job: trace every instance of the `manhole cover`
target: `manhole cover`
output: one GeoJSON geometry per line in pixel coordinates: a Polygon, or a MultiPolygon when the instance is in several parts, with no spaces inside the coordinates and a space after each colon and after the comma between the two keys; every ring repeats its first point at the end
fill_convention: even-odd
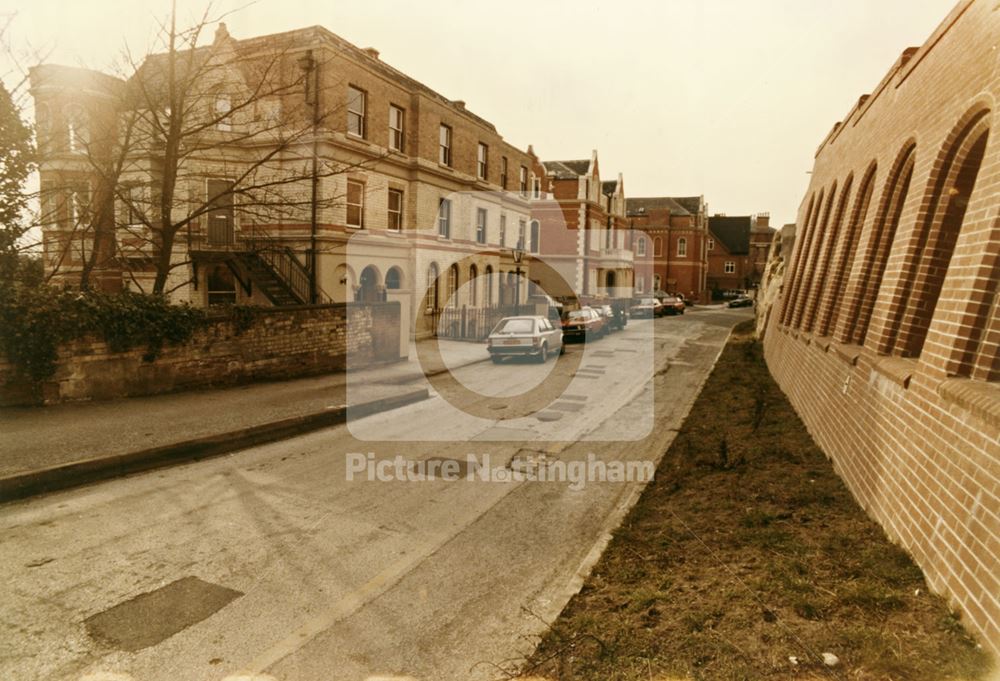
{"type": "Polygon", "coordinates": [[[133,652],[155,645],[190,626],[207,618],[244,593],[210,583],[193,576],[180,579],[160,588],[132,598],[86,619],[85,624],[89,635],[96,640],[124,651],[133,652]]]}

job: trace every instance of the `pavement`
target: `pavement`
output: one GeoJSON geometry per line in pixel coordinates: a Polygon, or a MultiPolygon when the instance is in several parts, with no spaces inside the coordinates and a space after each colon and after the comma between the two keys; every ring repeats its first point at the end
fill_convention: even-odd
{"type": "MultiPolygon", "coordinates": [[[[28,496],[35,493],[93,481],[189,459],[216,455],[343,422],[346,417],[347,385],[350,378],[350,403],[353,410],[370,412],[387,410],[427,397],[426,388],[412,385],[426,374],[442,371],[442,366],[421,367],[412,343],[408,360],[371,368],[285,381],[94,402],[82,402],[43,407],[6,408],[0,411],[0,501],[28,496]]],[[[441,340],[441,355],[450,369],[489,360],[483,344],[441,340]]]]}
{"type": "Polygon", "coordinates": [[[746,310],[705,310],[657,320],[643,320],[592,344],[572,346],[558,363],[467,364],[454,370],[455,384],[432,383],[427,399],[323,429],[222,456],[0,505],[0,604],[0,678],[138,681],[222,681],[240,678],[285,681],[368,681],[386,678],[425,681],[485,681],[501,677],[532,651],[540,635],[573,595],[645,485],[644,479],[590,480],[579,487],[568,479],[522,480],[508,474],[521,464],[554,469],[588,462],[655,465],[676,434],[735,323],[751,317],[746,310]],[[408,476],[409,466],[453,463],[471,471],[467,456],[488,457],[501,475],[453,479],[408,476]],[[452,410],[474,412],[484,404],[486,412],[511,410],[510,419],[457,418],[452,410]],[[524,391],[538,389],[548,407],[522,414],[524,391]],[[386,480],[370,473],[398,457],[409,463],[386,480]],[[371,468],[359,473],[351,462],[359,453],[371,457],[371,468]],[[653,366],[639,360],[645,347],[652,347],[653,366]]]}

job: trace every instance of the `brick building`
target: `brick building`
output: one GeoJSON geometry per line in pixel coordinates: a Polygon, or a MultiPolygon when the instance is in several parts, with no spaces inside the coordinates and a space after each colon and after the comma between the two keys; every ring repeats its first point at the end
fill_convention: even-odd
{"type": "Polygon", "coordinates": [[[736,216],[714,215],[708,218],[708,262],[707,285],[714,298],[723,291],[749,288],[752,265],[750,242],[753,216],[736,216]]]}
{"type": "MultiPolygon", "coordinates": [[[[275,305],[309,302],[311,276],[320,301],[397,300],[404,312],[403,328],[416,318],[434,318],[441,309],[512,302],[513,249],[528,229],[532,191],[537,193],[542,169],[533,153],[510,146],[491,123],[383,62],[376,50],[358,48],[320,26],[237,41],[220,25],[213,43],[193,53],[202,81],[185,83],[198,95],[186,124],[205,128],[184,160],[177,211],[191,214],[167,255],[174,264],[166,289],[172,298],[203,305],[215,302],[249,302],[275,305]],[[310,198],[312,176],[305,170],[314,154],[318,168],[315,199],[310,198]],[[249,168],[256,180],[249,190],[245,178],[249,168]]],[[[74,282],[88,254],[100,251],[100,272],[108,287],[151,288],[158,251],[156,222],[141,215],[143,208],[155,208],[159,178],[155,177],[163,152],[154,143],[128,150],[119,180],[110,188],[85,173],[94,160],[75,140],[105,129],[109,139],[122,139],[127,119],[160,125],[173,115],[167,101],[136,103],[118,93],[163,87],[166,55],[152,55],[127,83],[93,71],[45,65],[31,71],[32,88],[45,155],[39,171],[51,218],[46,223],[46,268],[61,268],[54,281],[74,282]]],[[[420,323],[417,331],[429,334],[429,323],[420,323]]]]}
{"type": "Polygon", "coordinates": [[[771,371],[858,501],[921,566],[933,590],[946,594],[985,646],[1000,654],[1000,301],[1000,222],[997,218],[997,198],[1000,193],[1000,148],[996,134],[1000,80],[995,46],[1000,42],[1000,16],[993,1],[961,1],[920,48],[907,48],[872,92],[861,97],[818,147],[809,187],[799,210],[794,249],[764,337],[765,354],[771,371]]]}
{"type": "Polygon", "coordinates": [[[602,182],[596,149],[589,160],[545,161],[546,190],[533,205],[532,252],[538,253],[547,265],[533,268],[532,278],[553,297],[615,298],[631,296],[633,281],[633,260],[625,208],[624,182],[621,174],[615,181],[602,182]],[[540,239],[536,244],[533,237],[537,223],[540,239]]]}
{"type": "Polygon", "coordinates": [[[750,235],[750,272],[749,277],[751,286],[755,287],[759,285],[767,264],[770,248],[775,236],[776,230],[770,226],[770,218],[769,213],[759,213],[753,216],[753,222],[750,235]]]}
{"type": "Polygon", "coordinates": [[[706,302],[708,263],[708,235],[706,214],[707,208],[703,197],[678,197],[628,198],[626,204],[630,227],[635,230],[636,272],[636,293],[680,293],[693,301],[706,302]]]}

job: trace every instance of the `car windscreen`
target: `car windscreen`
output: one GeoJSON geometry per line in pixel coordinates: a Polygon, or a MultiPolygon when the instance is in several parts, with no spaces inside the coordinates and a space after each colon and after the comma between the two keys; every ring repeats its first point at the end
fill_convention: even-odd
{"type": "Polygon", "coordinates": [[[495,334],[529,334],[533,333],[534,327],[534,320],[528,319],[509,319],[501,322],[494,331],[495,334]]]}

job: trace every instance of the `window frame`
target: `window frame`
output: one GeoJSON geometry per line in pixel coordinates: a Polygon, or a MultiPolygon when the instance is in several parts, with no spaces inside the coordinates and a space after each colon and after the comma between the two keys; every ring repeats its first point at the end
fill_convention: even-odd
{"type": "Polygon", "coordinates": [[[677,258],[687,258],[687,239],[684,237],[679,237],[677,243],[677,258]]]}
{"type": "Polygon", "coordinates": [[[489,146],[483,142],[479,142],[477,146],[477,178],[484,181],[488,179],[489,151],[489,146]]]}
{"type": "Polygon", "coordinates": [[[724,268],[723,272],[726,274],[735,274],[736,266],[735,261],[724,261],[724,268]]]}
{"type": "Polygon", "coordinates": [[[438,236],[447,239],[451,239],[451,217],[452,213],[451,200],[446,198],[439,199],[438,222],[438,236]]]}
{"type": "Polygon", "coordinates": [[[348,84],[347,117],[347,134],[354,137],[367,140],[367,91],[353,84],[348,84]],[[352,109],[352,91],[360,94],[361,111],[359,112],[352,109]],[[352,116],[358,117],[360,133],[352,131],[352,116]]]}
{"type": "Polygon", "coordinates": [[[405,194],[403,190],[390,187],[387,191],[387,230],[395,233],[402,232],[403,224],[404,202],[405,194]],[[398,196],[398,207],[394,210],[392,205],[394,196],[398,196]],[[394,228],[392,216],[396,216],[396,225],[394,228]]]}
{"type": "Polygon", "coordinates": [[[453,157],[452,153],[453,133],[452,127],[442,122],[439,127],[439,164],[448,167],[452,167],[453,157]]]}
{"type": "Polygon", "coordinates": [[[519,173],[519,194],[523,197],[527,197],[528,187],[528,170],[525,165],[521,165],[519,173]]]}
{"type": "Polygon", "coordinates": [[[404,152],[405,142],[405,109],[395,104],[389,103],[389,149],[393,151],[404,152]],[[394,126],[393,116],[398,113],[398,128],[394,126]]]}
{"type": "Polygon", "coordinates": [[[505,213],[501,212],[500,219],[500,227],[498,243],[503,248],[506,244],[506,238],[507,216],[505,213]]]}
{"type": "Polygon", "coordinates": [[[478,207],[476,214],[476,242],[480,244],[485,244],[487,240],[488,216],[488,212],[486,208],[478,207]]]}
{"type": "Polygon", "coordinates": [[[365,205],[364,195],[365,191],[365,183],[359,180],[347,179],[347,189],[345,197],[346,210],[345,215],[345,226],[358,229],[364,229],[365,205]],[[359,187],[360,194],[358,203],[351,203],[351,189],[352,185],[359,187]],[[359,219],[357,224],[351,224],[350,219],[352,206],[357,207],[359,219]]]}
{"type": "Polygon", "coordinates": [[[636,246],[636,255],[641,256],[646,256],[646,241],[645,236],[640,236],[637,241],[636,246]]]}
{"type": "Polygon", "coordinates": [[[508,185],[508,163],[509,165],[508,159],[505,155],[501,157],[501,162],[500,185],[502,189],[506,190],[508,185]]]}

